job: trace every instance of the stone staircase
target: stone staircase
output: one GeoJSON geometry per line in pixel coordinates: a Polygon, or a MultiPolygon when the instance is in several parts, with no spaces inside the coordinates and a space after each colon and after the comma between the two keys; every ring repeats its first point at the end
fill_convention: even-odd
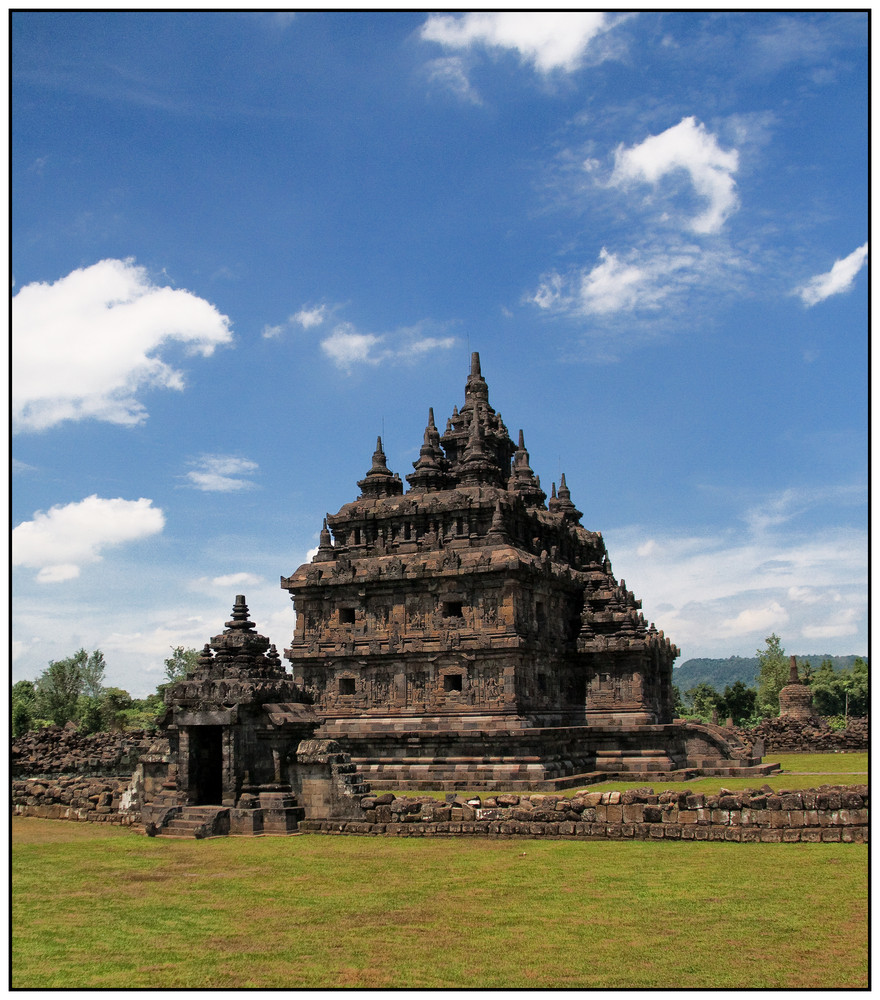
{"type": "Polygon", "coordinates": [[[229,808],[220,806],[187,806],[157,831],[159,835],[167,837],[202,839],[209,837],[229,835],[230,829],[229,808]]]}

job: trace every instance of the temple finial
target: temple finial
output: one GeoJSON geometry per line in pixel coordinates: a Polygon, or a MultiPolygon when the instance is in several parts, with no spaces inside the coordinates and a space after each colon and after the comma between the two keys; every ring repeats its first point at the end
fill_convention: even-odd
{"type": "Polygon", "coordinates": [[[251,631],[255,628],[255,623],[248,620],[249,611],[244,595],[237,595],[233,607],[231,620],[225,623],[228,630],[237,631],[251,631]]]}
{"type": "Polygon", "coordinates": [[[479,352],[472,352],[471,357],[471,375],[481,375],[480,360],[479,352]]]}

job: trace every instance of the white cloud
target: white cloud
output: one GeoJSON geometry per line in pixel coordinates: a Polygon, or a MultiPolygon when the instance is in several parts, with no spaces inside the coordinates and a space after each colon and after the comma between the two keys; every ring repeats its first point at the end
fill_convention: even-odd
{"type": "Polygon", "coordinates": [[[805,625],[802,630],[802,635],[808,639],[828,639],[856,635],[859,630],[858,625],[860,617],[857,608],[842,608],[839,613],[822,623],[816,623],[805,625]]]}
{"type": "Polygon", "coordinates": [[[725,151],[719,145],[716,137],[707,131],[704,125],[691,116],[683,119],[680,123],[629,148],[619,146],[615,155],[615,167],[609,183],[616,187],[642,182],[658,188],[668,175],[683,171],[687,174],[697,195],[708,203],[704,212],[689,221],[688,226],[694,233],[705,234],[718,232],[727,218],[737,207],[736,185],[733,176],[738,167],[738,154],[736,150],[725,151]]]}
{"type": "Polygon", "coordinates": [[[150,387],[183,389],[183,373],[161,359],[160,351],[174,342],[185,344],[190,352],[209,356],[217,345],[231,343],[230,321],[212,305],[189,291],[156,285],[135,261],[109,259],[75,271],[53,283],[33,283],[22,287],[12,299],[13,356],[13,418],[16,431],[42,431],[66,420],[97,419],[123,425],[141,424],[148,415],[137,394],[150,387]]]}
{"type": "Polygon", "coordinates": [[[264,583],[263,578],[255,574],[246,572],[238,572],[240,573],[229,574],[216,577],[210,581],[212,586],[223,587],[257,586],[264,583]]]}
{"type": "Polygon", "coordinates": [[[691,243],[670,241],[665,244],[635,248],[625,253],[615,253],[603,247],[595,264],[590,268],[578,269],[567,275],[552,272],[542,277],[538,289],[527,297],[528,301],[547,311],[576,316],[609,317],[619,313],[638,313],[655,315],[663,308],[672,316],[671,303],[685,295],[693,306],[696,291],[711,291],[717,295],[717,280],[720,274],[726,274],[728,284],[744,265],[735,253],[723,247],[705,249],[691,243]]]}
{"type": "Polygon", "coordinates": [[[448,349],[455,345],[455,338],[427,336],[421,332],[424,324],[383,335],[360,333],[351,323],[344,323],[337,326],[330,335],[321,342],[321,349],[343,371],[350,372],[356,367],[367,365],[373,366],[385,363],[399,363],[414,360],[432,351],[448,349]]]}
{"type": "Polygon", "coordinates": [[[186,478],[193,487],[206,492],[231,492],[254,488],[255,483],[238,477],[245,475],[250,475],[259,468],[257,463],[234,456],[216,455],[204,455],[190,463],[195,466],[186,474],[186,478]]]}
{"type": "Polygon", "coordinates": [[[337,307],[330,308],[325,302],[317,305],[306,305],[288,317],[286,323],[264,326],[261,334],[263,338],[271,339],[279,337],[291,327],[295,326],[308,330],[323,324],[337,307]]]}
{"type": "Polygon", "coordinates": [[[296,323],[306,329],[321,325],[324,321],[327,315],[328,310],[326,304],[321,304],[317,306],[304,307],[290,317],[291,322],[296,323]]]}
{"type": "Polygon", "coordinates": [[[789,620],[789,615],[786,609],[775,600],[765,606],[745,609],[734,618],[723,620],[720,624],[720,631],[725,635],[731,637],[747,636],[755,634],[781,630],[789,620]]]}
{"type": "Polygon", "coordinates": [[[104,548],[141,540],[161,532],[165,523],[163,510],[152,507],[152,500],[142,498],[138,500],[106,499],[93,495],[81,501],[51,508],[47,513],[38,511],[31,521],[22,522],[12,532],[12,564],[39,570],[37,578],[40,583],[62,582],[79,577],[81,564],[100,562],[104,548]]]}
{"type": "Polygon", "coordinates": [[[421,30],[421,39],[453,49],[468,49],[481,45],[491,50],[505,50],[517,53],[522,62],[531,64],[538,72],[545,74],[555,71],[573,72],[583,65],[596,40],[621,20],[605,13],[591,12],[474,12],[461,15],[431,14],[421,30]]]}
{"type": "Polygon", "coordinates": [[[646,268],[624,260],[602,248],[598,265],[582,275],[579,298],[584,312],[593,313],[603,313],[630,310],[640,304],[645,305],[650,297],[651,276],[646,268]]]}
{"type": "Polygon", "coordinates": [[[833,295],[851,291],[856,277],[866,263],[868,255],[868,243],[865,243],[843,259],[837,259],[829,272],[815,276],[795,290],[807,307],[815,305],[833,295]]]}
{"type": "Polygon", "coordinates": [[[383,338],[375,335],[358,333],[351,324],[342,324],[334,330],[332,334],[321,342],[321,348],[336,365],[344,370],[350,371],[355,365],[367,364],[378,364],[382,359],[370,353],[382,342],[383,338]]]}

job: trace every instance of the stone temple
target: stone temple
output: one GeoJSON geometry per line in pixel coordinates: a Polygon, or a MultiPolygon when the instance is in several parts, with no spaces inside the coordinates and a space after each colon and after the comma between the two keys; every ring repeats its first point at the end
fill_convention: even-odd
{"type": "Polygon", "coordinates": [[[419,457],[405,482],[388,468],[380,438],[356,499],[325,519],[316,556],[280,583],[290,594],[296,613],[295,634],[284,654],[319,723],[315,736],[336,741],[375,787],[549,788],[571,786],[611,774],[654,779],[693,772],[752,775],[770,767],[753,758],[725,730],[673,721],[672,667],[679,650],[641,613],[641,602],[615,577],[601,534],[585,528],[563,476],[548,498],[532,468],[521,429],[515,443],[491,402],[477,353],[473,353],[462,408],[455,407],[441,434],[430,409],[419,457]]]}

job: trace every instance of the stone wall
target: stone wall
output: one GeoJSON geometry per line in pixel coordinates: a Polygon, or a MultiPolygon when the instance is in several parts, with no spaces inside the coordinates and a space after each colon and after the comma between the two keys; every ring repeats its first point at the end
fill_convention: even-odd
{"type": "MultiPolygon", "coordinates": [[[[349,816],[332,819],[307,818],[299,823],[299,831],[327,834],[430,836],[537,837],[567,839],[708,840],[742,842],[868,842],[868,787],[862,786],[824,786],[808,790],[774,792],[768,788],[711,795],[676,790],[654,794],[650,788],[624,791],[579,793],[575,796],[502,794],[468,798],[449,794],[443,802],[433,798],[398,796],[391,793],[365,795],[347,811],[349,816]]],[[[127,777],[95,779],[65,776],[53,780],[23,779],[12,782],[14,815],[133,825],[140,823],[138,804],[132,798],[127,777]]]]}
{"type": "Polygon", "coordinates": [[[763,720],[758,726],[750,729],[736,729],[732,731],[749,746],[753,746],[756,740],[764,740],[764,753],[864,751],[868,749],[869,733],[869,722],[867,718],[850,718],[845,730],[831,730],[826,719],[819,717],[802,720],[791,717],[781,716],[777,718],[763,720]]]}
{"type": "Polygon", "coordinates": [[[33,779],[13,779],[12,784],[13,815],[52,819],[62,819],[85,822],[101,822],[125,825],[134,825],[140,822],[139,804],[133,800],[129,790],[130,776],[85,777],[74,775],[61,775],[53,778],[33,779]]]}
{"type": "Polygon", "coordinates": [[[432,798],[397,797],[392,793],[365,796],[361,801],[364,817],[359,820],[305,820],[299,827],[304,832],[369,835],[424,836],[544,837],[565,839],[716,840],[739,842],[868,842],[868,788],[863,786],[824,786],[812,790],[774,792],[766,789],[706,795],[674,790],[655,794],[649,789],[607,792],[580,793],[572,798],[549,795],[501,795],[467,798],[449,795],[444,803],[432,798]]]}

